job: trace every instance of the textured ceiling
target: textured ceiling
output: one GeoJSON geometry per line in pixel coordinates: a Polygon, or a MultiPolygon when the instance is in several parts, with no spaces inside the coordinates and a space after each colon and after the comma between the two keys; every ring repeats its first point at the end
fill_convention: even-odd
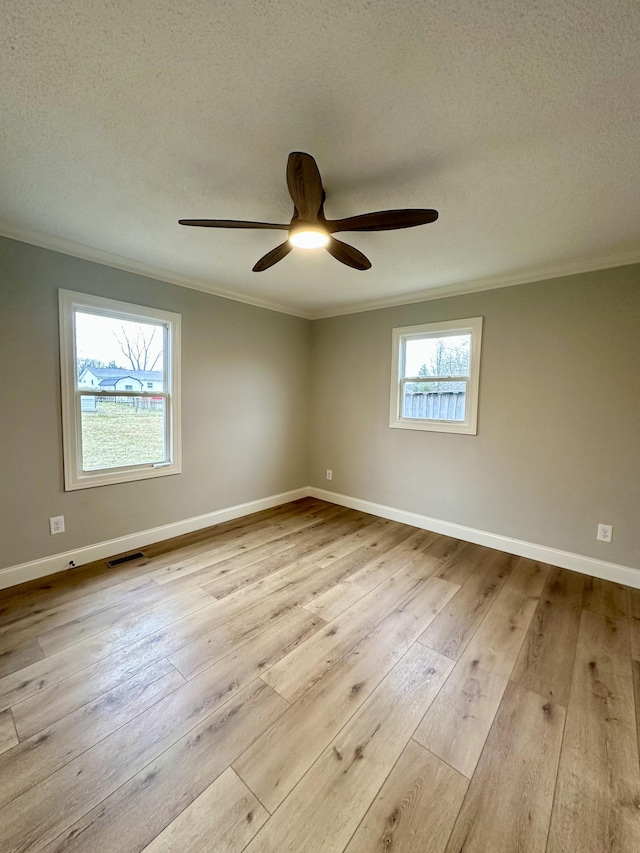
{"type": "Polygon", "coordinates": [[[216,0],[0,0],[0,232],[173,280],[311,316],[412,299],[427,292],[465,290],[640,260],[640,9],[637,0],[386,0],[216,0]],[[436,207],[441,217],[435,224],[399,232],[342,235],[372,258],[373,270],[360,273],[342,266],[324,252],[295,251],[266,273],[251,273],[254,261],[282,240],[280,232],[189,229],[177,225],[178,217],[239,218],[288,222],[292,212],[285,181],[286,158],[290,150],[309,151],[319,163],[327,193],[326,213],[331,218],[396,207],[436,207]]]}

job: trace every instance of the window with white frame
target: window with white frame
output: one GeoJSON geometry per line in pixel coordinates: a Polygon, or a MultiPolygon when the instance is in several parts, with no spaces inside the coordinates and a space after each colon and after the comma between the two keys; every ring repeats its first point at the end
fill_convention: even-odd
{"type": "Polygon", "coordinates": [[[477,419],[482,317],[399,328],[393,330],[390,427],[470,434],[477,434],[477,419]]]}
{"type": "Polygon", "coordinates": [[[61,375],[65,490],[71,490],[181,473],[180,422],[180,315],[156,309],[65,290],[59,290],[61,375]]]}

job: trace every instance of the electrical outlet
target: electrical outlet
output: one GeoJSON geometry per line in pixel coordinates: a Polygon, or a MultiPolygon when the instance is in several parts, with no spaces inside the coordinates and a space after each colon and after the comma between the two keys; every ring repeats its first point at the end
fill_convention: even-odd
{"type": "Polygon", "coordinates": [[[612,541],[612,537],[613,527],[610,525],[602,524],[598,524],[597,535],[597,540],[609,543],[612,541]]]}
{"type": "Polygon", "coordinates": [[[53,517],[49,519],[50,529],[51,536],[65,532],[64,516],[59,516],[57,517],[53,517]]]}
{"type": "Polygon", "coordinates": [[[326,479],[329,481],[333,480],[332,479],[332,470],[330,469],[326,469],[326,479]]]}

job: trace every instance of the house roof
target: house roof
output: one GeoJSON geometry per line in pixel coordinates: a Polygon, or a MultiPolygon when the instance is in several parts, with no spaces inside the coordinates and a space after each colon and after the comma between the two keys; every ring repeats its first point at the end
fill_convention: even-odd
{"type": "Polygon", "coordinates": [[[122,368],[99,368],[89,367],[84,369],[91,372],[97,378],[104,380],[99,384],[103,384],[105,379],[116,380],[122,378],[129,377],[141,380],[146,380],[163,381],[163,371],[146,371],[130,370],[122,368]]]}
{"type": "Polygon", "coordinates": [[[128,376],[113,377],[102,379],[99,383],[99,387],[106,387],[115,386],[117,382],[127,379],[131,379],[138,382],[142,385],[142,380],[132,376],[126,375],[128,376]]]}
{"type": "Polygon", "coordinates": [[[0,171],[0,233],[170,282],[311,317],[482,289],[640,261],[640,170],[638,166],[638,122],[640,17],[635,0],[535,0],[457,0],[406,0],[401,4],[352,0],[230,3],[68,0],[64,3],[9,2],[0,38],[2,148],[5,154],[0,171]],[[324,251],[295,250],[269,271],[251,273],[254,262],[284,239],[278,231],[184,228],[177,219],[202,217],[288,223],[294,211],[284,175],[289,151],[307,151],[317,159],[326,191],[325,215],[331,219],[390,208],[435,207],[441,214],[434,224],[387,233],[347,233],[340,236],[370,257],[373,269],[360,273],[337,262],[324,251]]]}

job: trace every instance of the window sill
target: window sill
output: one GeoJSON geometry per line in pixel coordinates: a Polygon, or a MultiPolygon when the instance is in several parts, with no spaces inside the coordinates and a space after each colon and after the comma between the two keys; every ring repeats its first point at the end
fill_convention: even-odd
{"type": "Polygon", "coordinates": [[[477,425],[468,423],[452,423],[433,421],[407,420],[395,420],[389,424],[390,428],[411,430],[428,431],[458,434],[477,435],[477,425]]]}
{"type": "Polygon", "coordinates": [[[68,474],[65,477],[65,491],[69,491],[130,482],[173,475],[182,473],[181,465],[176,464],[154,466],[125,470],[115,470],[99,473],[91,473],[83,474],[73,477],[68,474]]]}

